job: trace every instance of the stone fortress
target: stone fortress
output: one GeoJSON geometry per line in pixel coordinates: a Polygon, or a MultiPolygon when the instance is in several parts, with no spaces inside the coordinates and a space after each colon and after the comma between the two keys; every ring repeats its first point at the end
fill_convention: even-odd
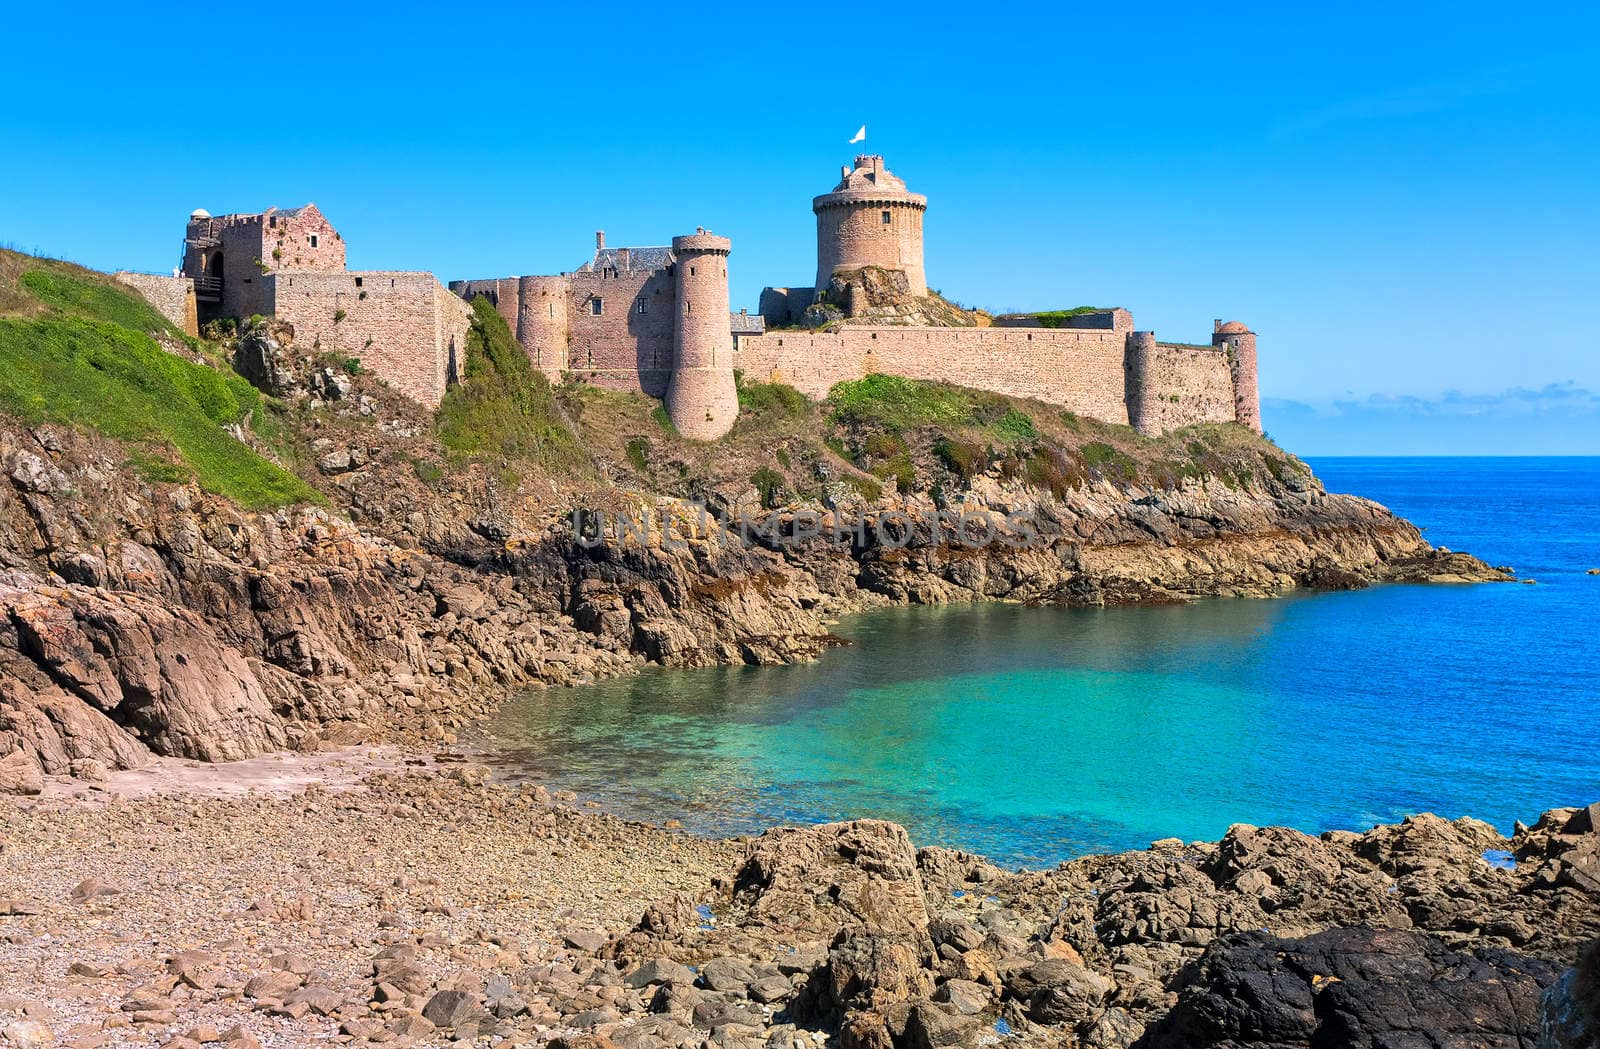
{"type": "Polygon", "coordinates": [[[731,241],[702,229],[658,247],[608,247],[601,232],[592,257],[571,272],[451,282],[448,290],[428,273],[345,270],[345,242],[315,206],[217,218],[199,210],[189,218],[181,273],[172,277],[121,275],[179,324],[271,314],[295,327],[297,343],[359,358],[363,367],[420,402],[435,406],[456,377],[470,321],[469,299],[482,295],[500,312],[535,366],[553,381],[575,380],[661,398],[679,431],[694,439],[714,439],[731,429],[739,413],[735,377],[790,384],[817,399],[838,383],[877,373],[944,382],[1042,401],[1152,435],[1200,422],[1237,422],[1260,431],[1255,336],[1242,322],[1214,322],[1210,344],[1165,343],[1135,328],[1128,310],[1108,309],[994,317],[960,310],[927,291],[922,226],[928,198],[911,192],[878,155],[861,155],[832,191],[813,198],[818,240],[815,284],[763,289],[758,315],[730,312],[727,273],[731,241]]]}

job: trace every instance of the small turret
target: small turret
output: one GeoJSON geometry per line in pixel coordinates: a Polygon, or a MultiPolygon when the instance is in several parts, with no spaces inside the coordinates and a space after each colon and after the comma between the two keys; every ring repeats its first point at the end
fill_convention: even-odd
{"type": "Polygon", "coordinates": [[[738,402],[733,370],[727,266],[732,243],[699,227],[694,235],[675,237],[672,242],[677,310],[674,334],[674,365],[666,396],[667,411],[680,434],[699,440],[713,440],[730,431],[738,415],[738,402]]]}
{"type": "Polygon", "coordinates": [[[1262,431],[1257,371],[1256,335],[1244,323],[1237,321],[1218,321],[1214,325],[1213,345],[1226,352],[1234,393],[1235,417],[1237,422],[1258,432],[1262,431]]]}

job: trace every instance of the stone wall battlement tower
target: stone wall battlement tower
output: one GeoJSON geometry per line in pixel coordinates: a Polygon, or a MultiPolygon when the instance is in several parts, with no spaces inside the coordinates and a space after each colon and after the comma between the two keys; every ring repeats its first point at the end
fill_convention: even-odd
{"type": "Polygon", "coordinates": [[[1236,421],[1258,432],[1262,431],[1258,386],[1256,334],[1240,321],[1223,322],[1219,320],[1214,323],[1213,345],[1225,352],[1235,395],[1235,415],[1236,421]]]}
{"type": "Polygon", "coordinates": [[[672,243],[676,311],[673,344],[673,369],[666,393],[666,407],[676,428],[684,435],[697,440],[715,439],[730,431],[738,415],[738,400],[734,377],[727,266],[732,241],[697,228],[696,234],[674,237],[672,243]]]}
{"type": "Polygon", "coordinates": [[[841,181],[832,192],[813,198],[813,210],[817,217],[818,247],[817,290],[826,290],[835,271],[871,266],[900,271],[906,275],[909,293],[920,298],[927,294],[923,244],[923,220],[928,198],[908,191],[905,182],[887,170],[882,155],[866,154],[855,157],[854,167],[841,168],[841,181]]]}

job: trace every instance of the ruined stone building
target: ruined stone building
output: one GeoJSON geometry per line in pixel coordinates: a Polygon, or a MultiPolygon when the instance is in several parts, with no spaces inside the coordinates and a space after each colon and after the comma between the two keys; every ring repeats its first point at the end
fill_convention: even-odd
{"type": "Polygon", "coordinates": [[[120,275],[178,324],[171,302],[190,300],[200,325],[217,318],[244,320],[257,315],[272,316],[293,326],[297,346],[358,359],[365,368],[408,396],[428,405],[438,405],[465,352],[471,310],[428,272],[347,270],[345,240],[313,203],[302,207],[216,217],[197,209],[187,221],[181,270],[176,276],[120,275]]]}
{"type": "Polygon", "coordinates": [[[123,275],[177,322],[271,314],[295,326],[297,342],[357,357],[364,367],[421,402],[436,405],[456,375],[470,317],[467,301],[483,295],[501,314],[536,368],[555,381],[574,380],[661,398],[682,434],[712,439],[730,430],[737,416],[736,370],[752,380],[788,383],[816,399],[836,384],[877,372],[944,382],[1039,400],[1153,435],[1198,422],[1237,422],[1260,431],[1255,336],[1243,323],[1215,321],[1207,344],[1160,342],[1123,308],[995,317],[965,311],[928,292],[924,263],[924,218],[929,202],[888,169],[880,155],[860,155],[832,190],[812,199],[817,228],[817,268],[812,286],[764,288],[757,316],[729,310],[729,240],[702,229],[657,247],[608,247],[600,232],[591,258],[563,273],[454,281],[446,290],[431,274],[345,270],[345,241],[315,206],[217,218],[198,210],[189,220],[180,276],[123,275]]]}

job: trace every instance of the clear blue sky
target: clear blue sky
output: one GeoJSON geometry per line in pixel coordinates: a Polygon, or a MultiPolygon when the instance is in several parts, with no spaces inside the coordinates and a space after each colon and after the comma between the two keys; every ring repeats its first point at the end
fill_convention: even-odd
{"type": "Polygon", "coordinates": [[[761,285],[810,282],[815,256],[810,197],[831,188],[857,125],[915,191],[926,193],[928,281],[958,301],[999,309],[1123,304],[1164,339],[1206,340],[1213,317],[1243,318],[1259,332],[1268,429],[1304,453],[1600,451],[1600,17],[1591,5],[1382,4],[1348,14],[1310,5],[1086,5],[1045,8],[928,4],[741,7],[612,4],[550,16],[523,5],[281,4],[240,15],[221,5],[40,4],[8,10],[0,130],[0,241],[105,268],[169,269],[177,260],[185,215],[317,202],[346,236],[353,268],[426,268],[446,279],[560,271],[584,259],[598,227],[616,244],[654,244],[701,224],[733,238],[733,303],[754,308],[761,285]]]}

